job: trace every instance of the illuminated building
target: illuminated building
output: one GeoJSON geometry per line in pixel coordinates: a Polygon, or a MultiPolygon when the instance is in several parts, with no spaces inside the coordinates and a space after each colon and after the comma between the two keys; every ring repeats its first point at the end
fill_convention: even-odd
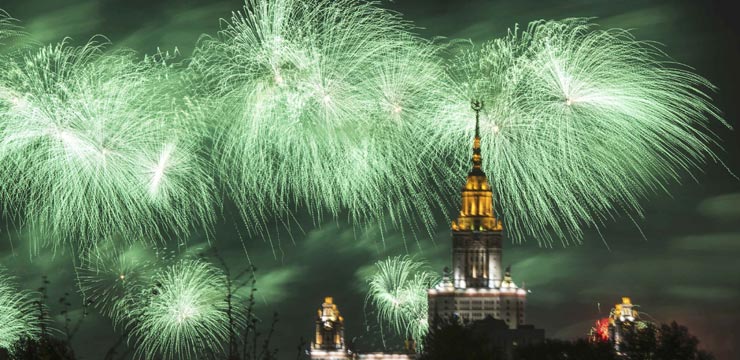
{"type": "Polygon", "coordinates": [[[643,323],[639,318],[639,314],[635,305],[633,305],[629,297],[622,297],[622,303],[615,305],[610,314],[610,339],[613,343],[618,353],[624,340],[624,338],[627,332],[634,331],[642,327],[643,323]]]}
{"type": "MultiPolygon", "coordinates": [[[[311,360],[409,360],[414,359],[414,355],[409,353],[386,353],[382,352],[360,353],[356,353],[352,351],[345,345],[344,332],[344,319],[340,314],[340,312],[332,297],[326,297],[322,306],[318,311],[318,315],[315,322],[315,336],[310,348],[309,352],[311,360]]],[[[413,350],[413,344],[409,347],[413,350]]]]}
{"type": "Polygon", "coordinates": [[[638,314],[637,310],[631,301],[630,297],[622,297],[622,304],[616,304],[612,312],[611,316],[616,320],[623,322],[634,322],[638,318],[638,314]]]}
{"type": "Polygon", "coordinates": [[[318,311],[318,315],[315,322],[315,338],[311,345],[311,359],[322,360],[338,360],[351,359],[350,353],[346,349],[344,341],[344,320],[339,311],[337,305],[333,303],[333,297],[326,297],[322,306],[318,311]]]}
{"type": "Polygon", "coordinates": [[[590,332],[589,339],[596,342],[609,342],[613,344],[618,353],[620,348],[625,342],[625,338],[628,333],[641,330],[647,327],[648,323],[640,318],[636,305],[634,305],[629,297],[622,297],[622,303],[617,304],[611,309],[609,317],[598,320],[590,332]]]}
{"type": "MultiPolygon", "coordinates": [[[[429,321],[455,318],[470,327],[476,337],[484,339],[487,346],[503,352],[506,358],[511,358],[515,347],[544,341],[544,330],[525,324],[526,289],[515,284],[512,278],[510,266],[504,269],[502,262],[503,225],[495,215],[493,193],[486,175],[482,170],[481,141],[479,126],[480,105],[474,104],[476,112],[476,127],[473,145],[472,168],[462,189],[462,197],[460,214],[451,226],[453,247],[452,270],[445,268],[442,281],[435,287],[427,291],[429,314],[429,321]]],[[[333,349],[320,348],[313,344],[311,359],[414,359],[412,351],[405,353],[357,353],[347,350],[340,354],[333,349]],[[335,351],[337,357],[327,357],[327,351],[335,351]]],[[[323,329],[317,320],[317,339],[321,336],[323,329]]],[[[407,346],[407,350],[413,350],[414,346],[407,346]]]]}
{"type": "Polygon", "coordinates": [[[482,320],[488,317],[503,320],[510,329],[516,329],[525,323],[526,290],[517,286],[512,279],[510,269],[502,270],[502,223],[495,215],[493,205],[493,192],[486,176],[481,167],[481,156],[479,122],[480,103],[474,103],[473,107],[476,112],[476,123],[475,136],[473,144],[472,169],[468,174],[465,185],[462,189],[462,201],[460,213],[456,221],[451,224],[453,246],[452,270],[445,269],[442,283],[428,291],[430,319],[440,318],[447,319],[454,317],[466,322],[482,320]]]}

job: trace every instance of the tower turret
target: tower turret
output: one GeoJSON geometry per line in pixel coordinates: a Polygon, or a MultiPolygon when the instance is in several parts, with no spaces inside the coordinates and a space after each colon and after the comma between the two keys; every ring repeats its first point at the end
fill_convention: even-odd
{"type": "Polygon", "coordinates": [[[318,309],[316,321],[315,339],[312,345],[312,350],[322,350],[330,352],[339,351],[341,352],[345,350],[344,337],[344,320],[339,311],[336,304],[333,303],[333,297],[325,297],[322,307],[318,309]]]}

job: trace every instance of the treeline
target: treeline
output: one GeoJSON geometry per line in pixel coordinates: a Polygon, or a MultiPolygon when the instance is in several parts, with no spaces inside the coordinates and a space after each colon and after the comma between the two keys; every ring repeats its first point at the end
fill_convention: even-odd
{"type": "Polygon", "coordinates": [[[470,326],[465,326],[451,321],[439,326],[432,326],[424,342],[424,352],[420,355],[419,360],[447,360],[451,359],[462,360],[714,360],[714,355],[699,348],[699,340],[684,326],[678,324],[674,321],[669,324],[654,325],[650,324],[624,333],[618,346],[610,341],[590,341],[586,339],[579,339],[570,341],[564,340],[548,339],[542,342],[518,346],[514,344],[512,351],[506,351],[493,345],[490,339],[473,330],[470,326]]]}

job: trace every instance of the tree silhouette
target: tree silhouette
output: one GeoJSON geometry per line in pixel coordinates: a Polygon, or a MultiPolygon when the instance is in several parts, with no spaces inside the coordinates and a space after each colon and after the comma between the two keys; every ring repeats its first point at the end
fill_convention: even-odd
{"type": "Polygon", "coordinates": [[[436,319],[430,328],[430,332],[424,340],[424,350],[419,359],[424,360],[460,359],[491,360],[507,359],[512,360],[712,360],[715,358],[709,353],[698,348],[699,340],[688,332],[687,328],[674,322],[658,326],[648,323],[641,323],[623,328],[621,341],[617,350],[612,342],[595,342],[584,339],[569,341],[551,339],[540,343],[515,346],[511,357],[506,357],[504,353],[491,346],[491,338],[482,333],[469,324],[463,324],[453,319],[446,320],[436,319]]]}
{"type": "Polygon", "coordinates": [[[603,342],[590,342],[584,339],[579,339],[575,341],[550,340],[537,344],[533,344],[517,348],[513,357],[514,360],[613,360],[618,359],[613,348],[609,343],[603,342]]]}
{"type": "Polygon", "coordinates": [[[669,324],[663,324],[658,327],[654,325],[650,324],[642,328],[637,328],[632,331],[628,331],[624,333],[624,341],[620,349],[625,357],[631,360],[711,360],[715,358],[709,353],[698,348],[699,341],[695,336],[691,335],[686,327],[678,324],[674,321],[669,324]]]}
{"type": "Polygon", "coordinates": [[[495,349],[491,347],[489,343],[469,326],[464,325],[455,319],[442,319],[437,317],[430,326],[429,332],[424,340],[424,348],[423,352],[419,358],[421,360],[447,360],[451,359],[466,360],[472,360],[491,359],[493,360],[504,359],[502,355],[495,349]]]}

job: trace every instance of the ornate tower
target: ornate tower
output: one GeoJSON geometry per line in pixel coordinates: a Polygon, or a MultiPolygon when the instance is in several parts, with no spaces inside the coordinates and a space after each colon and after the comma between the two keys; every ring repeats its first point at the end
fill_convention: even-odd
{"type": "Polygon", "coordinates": [[[481,102],[474,102],[472,106],[476,113],[476,120],[475,137],[473,143],[472,169],[468,174],[466,183],[462,190],[462,203],[459,217],[452,224],[453,256],[453,283],[455,288],[498,288],[502,280],[502,268],[501,264],[502,248],[502,224],[495,216],[493,208],[493,193],[486,176],[481,167],[481,153],[480,142],[479,117],[482,106],[481,102]]]}
{"type": "Polygon", "coordinates": [[[336,304],[333,304],[333,297],[326,297],[322,306],[318,311],[318,315],[315,322],[316,326],[314,342],[312,344],[312,358],[317,359],[321,356],[329,356],[333,359],[340,358],[345,354],[344,331],[344,320],[339,311],[336,304]]]}
{"type": "Polygon", "coordinates": [[[632,304],[630,297],[622,297],[622,303],[615,305],[610,314],[610,337],[614,345],[616,351],[619,353],[629,333],[633,333],[637,330],[638,326],[645,326],[644,322],[639,318],[639,314],[635,305],[632,304]]]}
{"type": "MultiPolygon", "coordinates": [[[[324,302],[318,312],[318,316],[316,320],[315,338],[309,350],[309,356],[311,360],[414,360],[413,354],[405,353],[387,353],[383,352],[361,353],[357,353],[352,351],[345,346],[344,337],[344,320],[335,304],[332,297],[326,297],[324,302]]],[[[414,344],[406,344],[413,350],[414,344]]]]}
{"type": "Polygon", "coordinates": [[[510,329],[518,329],[525,321],[526,290],[517,286],[513,281],[509,268],[503,275],[502,262],[502,225],[494,213],[492,189],[481,166],[480,111],[483,105],[479,102],[471,104],[476,113],[476,125],[473,145],[472,168],[468,174],[465,185],[462,189],[462,202],[459,216],[451,225],[453,243],[452,270],[445,269],[443,280],[434,288],[428,290],[429,319],[439,317],[446,320],[454,316],[464,322],[482,320],[490,317],[497,320],[503,320],[510,329]]]}

